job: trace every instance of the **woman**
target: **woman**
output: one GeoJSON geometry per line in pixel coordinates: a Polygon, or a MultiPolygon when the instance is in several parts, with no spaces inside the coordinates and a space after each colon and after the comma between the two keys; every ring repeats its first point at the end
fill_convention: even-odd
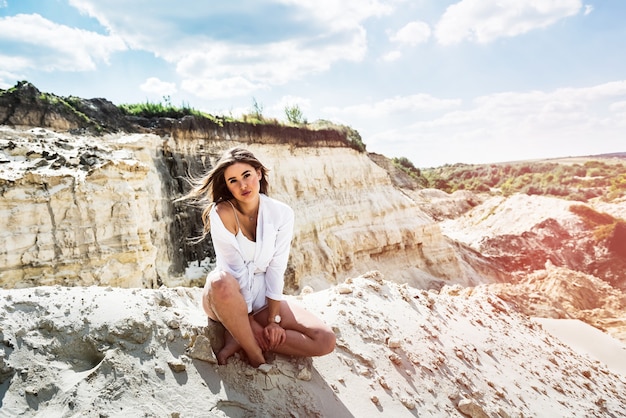
{"type": "Polygon", "coordinates": [[[218,364],[224,364],[235,353],[243,349],[251,365],[256,367],[265,362],[264,351],[299,356],[318,356],[330,353],[335,348],[335,336],[331,329],[318,318],[290,301],[283,300],[284,273],[287,265],[294,224],[293,210],[288,206],[267,196],[267,170],[251,152],[242,148],[234,148],[225,152],[215,166],[186,197],[209,202],[203,212],[204,234],[211,234],[216,256],[216,268],[208,275],[202,295],[202,305],[209,318],[222,323],[225,328],[225,345],[217,354],[218,364]]]}

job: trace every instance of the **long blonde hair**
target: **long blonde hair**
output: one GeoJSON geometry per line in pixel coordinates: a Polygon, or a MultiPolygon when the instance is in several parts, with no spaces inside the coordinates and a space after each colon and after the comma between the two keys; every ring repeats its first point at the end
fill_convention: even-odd
{"type": "Polygon", "coordinates": [[[193,189],[179,200],[185,200],[189,199],[197,201],[202,206],[204,206],[202,213],[203,231],[203,237],[209,233],[210,227],[209,214],[213,206],[223,201],[233,199],[233,195],[228,188],[224,176],[225,170],[234,163],[245,163],[250,165],[256,170],[260,170],[262,174],[260,182],[260,193],[267,194],[269,186],[267,179],[267,174],[269,171],[249,150],[239,147],[234,147],[224,152],[213,168],[203,177],[196,181],[192,181],[193,189]]]}

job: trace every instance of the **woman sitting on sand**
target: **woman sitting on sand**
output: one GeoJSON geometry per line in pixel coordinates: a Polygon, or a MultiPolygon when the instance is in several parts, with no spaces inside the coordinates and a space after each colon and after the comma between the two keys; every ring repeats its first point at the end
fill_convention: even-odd
{"type": "Polygon", "coordinates": [[[203,212],[204,234],[210,233],[216,254],[216,268],[208,275],[202,295],[202,305],[209,318],[222,323],[225,328],[225,345],[217,354],[218,364],[224,364],[235,353],[243,349],[251,365],[256,367],[265,362],[264,351],[297,356],[321,356],[329,353],[335,348],[335,336],[332,330],[317,317],[290,301],[283,300],[284,273],[287,266],[294,224],[294,212],[289,206],[267,196],[267,169],[248,149],[234,148],[225,152],[215,166],[186,197],[208,202],[203,212]]]}

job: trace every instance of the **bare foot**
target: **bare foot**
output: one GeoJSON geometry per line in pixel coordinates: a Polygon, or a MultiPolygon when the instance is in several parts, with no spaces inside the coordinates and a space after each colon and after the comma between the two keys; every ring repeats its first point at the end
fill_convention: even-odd
{"type": "Polygon", "coordinates": [[[221,350],[216,355],[219,365],[223,365],[227,364],[227,360],[238,351],[241,350],[241,346],[231,337],[229,340],[227,337],[227,342],[221,350]]]}
{"type": "Polygon", "coordinates": [[[226,329],[224,335],[225,344],[221,350],[216,355],[219,365],[223,365],[227,364],[227,360],[236,353],[240,351],[247,359],[251,366],[256,368],[260,365],[266,362],[266,361],[260,348],[258,349],[258,353],[251,355],[243,350],[241,346],[232,336],[226,329]]]}

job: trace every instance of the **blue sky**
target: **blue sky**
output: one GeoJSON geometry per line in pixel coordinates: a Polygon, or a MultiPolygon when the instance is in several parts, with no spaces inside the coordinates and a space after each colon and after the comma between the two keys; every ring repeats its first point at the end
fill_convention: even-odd
{"type": "Polygon", "coordinates": [[[283,119],[285,106],[299,105],[308,121],[324,119],[348,125],[359,131],[368,150],[392,157],[408,157],[418,168],[458,163],[484,163],[626,151],[626,2],[622,0],[587,1],[571,0],[246,0],[229,2],[140,0],[0,0],[0,88],[8,88],[20,80],[29,80],[41,90],[63,96],[103,97],[117,104],[162,100],[168,95],[174,105],[187,105],[210,113],[235,116],[252,111],[254,101],[261,105],[265,116],[283,119]]]}

